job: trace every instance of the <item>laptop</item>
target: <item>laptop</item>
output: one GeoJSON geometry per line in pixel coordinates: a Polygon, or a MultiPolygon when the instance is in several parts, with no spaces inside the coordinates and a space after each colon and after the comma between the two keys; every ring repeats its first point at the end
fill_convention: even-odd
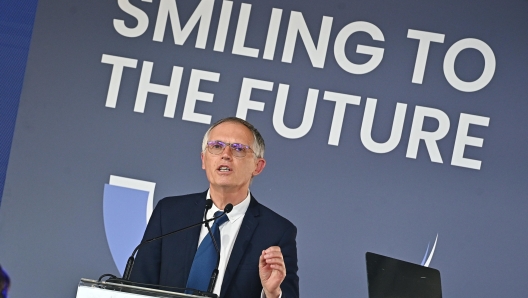
{"type": "Polygon", "coordinates": [[[435,269],[418,265],[370,252],[366,252],[366,257],[369,298],[442,298],[441,287],[440,272],[435,269]]]}

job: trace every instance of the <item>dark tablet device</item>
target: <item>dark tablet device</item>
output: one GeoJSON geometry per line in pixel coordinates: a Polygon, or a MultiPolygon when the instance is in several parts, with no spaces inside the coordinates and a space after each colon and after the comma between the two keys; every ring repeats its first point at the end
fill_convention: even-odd
{"type": "Polygon", "coordinates": [[[441,288],[440,273],[438,270],[403,261],[374,253],[367,252],[366,257],[369,298],[442,298],[441,288]]]}

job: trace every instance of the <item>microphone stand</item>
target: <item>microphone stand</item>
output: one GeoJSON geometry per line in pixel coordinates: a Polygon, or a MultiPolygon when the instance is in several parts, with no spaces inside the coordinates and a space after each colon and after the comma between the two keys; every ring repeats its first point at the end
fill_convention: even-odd
{"type": "MultiPolygon", "coordinates": [[[[213,270],[207,290],[207,292],[213,292],[217,277],[219,272],[218,270],[220,259],[220,250],[218,245],[212,232],[208,222],[206,222],[205,225],[211,238],[218,255],[217,262],[215,269],[213,270]]],[[[208,208],[204,213],[204,219],[207,220],[207,214],[208,208]]],[[[207,204],[206,207],[208,206],[207,204]]]]}
{"type": "Polygon", "coordinates": [[[216,217],[188,226],[168,233],[148,240],[142,241],[134,250],[132,254],[129,258],[126,265],[123,275],[123,279],[128,281],[130,278],[131,272],[134,264],[135,258],[135,256],[140,247],[141,247],[146,244],[160,239],[170,235],[184,231],[194,227],[199,226],[205,223],[216,220],[218,218],[226,214],[225,210],[220,216],[216,217]]]}

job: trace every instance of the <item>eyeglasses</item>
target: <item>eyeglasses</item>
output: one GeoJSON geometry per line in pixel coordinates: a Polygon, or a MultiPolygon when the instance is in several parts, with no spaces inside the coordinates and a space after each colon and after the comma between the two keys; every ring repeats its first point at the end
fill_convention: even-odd
{"type": "Polygon", "coordinates": [[[214,140],[216,141],[211,141],[207,142],[207,150],[212,154],[218,155],[222,153],[227,146],[229,146],[234,157],[245,157],[247,153],[249,150],[253,151],[250,146],[238,143],[227,143],[220,141],[214,140]]]}

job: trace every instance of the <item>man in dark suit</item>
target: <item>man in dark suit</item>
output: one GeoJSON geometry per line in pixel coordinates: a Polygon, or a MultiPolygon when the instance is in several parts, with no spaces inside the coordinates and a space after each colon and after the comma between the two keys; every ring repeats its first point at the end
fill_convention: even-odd
{"type": "MultiPolygon", "coordinates": [[[[296,228],[292,223],[259,203],[249,192],[249,186],[253,178],[261,173],[267,163],[263,157],[265,144],[260,134],[249,122],[233,117],[223,119],[212,125],[204,136],[201,156],[202,164],[210,184],[208,192],[165,198],[158,203],[151,217],[144,236],[145,240],[203,221],[206,199],[210,198],[215,205],[207,212],[209,218],[213,217],[214,211],[223,210],[228,203],[234,205],[233,211],[229,213],[227,221],[219,226],[220,257],[218,281],[213,291],[223,298],[246,297],[286,298],[299,296],[297,269],[296,228]]],[[[133,281],[177,287],[190,287],[191,280],[198,278],[210,279],[211,272],[197,273],[196,264],[199,260],[200,244],[211,238],[203,224],[201,228],[194,228],[145,245],[138,253],[131,277],[133,281]]]]}

